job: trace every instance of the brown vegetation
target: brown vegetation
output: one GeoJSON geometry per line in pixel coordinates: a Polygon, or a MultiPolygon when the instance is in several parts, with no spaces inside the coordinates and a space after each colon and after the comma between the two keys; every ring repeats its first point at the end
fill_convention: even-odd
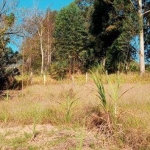
{"type": "MultiPolygon", "coordinates": [[[[3,149],[50,149],[54,150],[61,149],[69,149],[73,150],[78,149],[92,150],[107,149],[114,149],[118,150],[123,149],[130,150],[137,150],[142,149],[146,150],[150,149],[150,132],[149,123],[150,117],[149,113],[150,109],[149,105],[150,103],[149,99],[150,93],[150,84],[128,83],[122,83],[119,93],[121,93],[129,88],[134,87],[119,99],[117,106],[117,115],[114,116],[112,99],[106,94],[107,100],[110,107],[108,113],[104,111],[97,96],[96,87],[90,78],[87,84],[83,82],[83,77],[75,77],[75,82],[67,81],[61,81],[57,82],[52,80],[48,81],[47,85],[37,84],[27,87],[22,91],[8,91],[10,96],[7,99],[3,98],[0,102],[0,138],[2,142],[0,146],[3,149]]],[[[106,91],[111,94],[111,89],[109,84],[104,84],[106,91]]],[[[121,79],[125,79],[122,75],[121,79]]],[[[130,76],[129,80],[131,80],[130,76]]]]}

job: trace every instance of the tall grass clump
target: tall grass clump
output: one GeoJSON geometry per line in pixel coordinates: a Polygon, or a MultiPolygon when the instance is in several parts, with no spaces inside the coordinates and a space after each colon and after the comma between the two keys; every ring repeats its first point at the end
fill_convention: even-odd
{"type": "Polygon", "coordinates": [[[108,107],[107,101],[106,98],[106,94],[104,86],[100,75],[99,76],[97,72],[95,73],[92,72],[92,77],[95,84],[97,88],[97,91],[98,95],[97,95],[100,101],[100,103],[104,110],[107,111],[108,107]]]}
{"type": "Polygon", "coordinates": [[[75,107],[76,107],[77,98],[74,96],[76,95],[73,90],[72,87],[70,90],[66,91],[64,91],[61,93],[59,99],[61,100],[55,101],[55,102],[59,104],[57,111],[57,115],[60,115],[61,116],[60,119],[62,122],[67,123],[71,123],[73,120],[75,107]]]}
{"type": "Polygon", "coordinates": [[[110,108],[108,107],[110,107],[106,97],[106,93],[104,85],[102,81],[102,79],[99,73],[98,72],[94,73],[92,71],[92,77],[95,84],[97,88],[98,99],[100,100],[100,105],[98,106],[102,106],[100,107],[98,107],[98,112],[94,112],[92,115],[91,121],[90,122],[90,126],[95,127],[95,126],[101,130],[102,132],[110,134],[113,132],[113,124],[111,119],[111,115],[109,110],[110,108]],[[103,112],[101,109],[100,111],[101,107],[103,108],[103,112]]]}
{"type": "Polygon", "coordinates": [[[120,92],[121,86],[120,82],[120,78],[119,71],[116,75],[115,80],[113,81],[110,79],[108,75],[106,75],[107,77],[108,86],[110,87],[110,93],[107,92],[107,93],[110,97],[113,103],[113,109],[114,107],[113,112],[113,113],[115,117],[116,118],[117,118],[118,112],[118,103],[122,96],[127,93],[127,92],[133,88],[135,87],[132,87],[126,90],[121,93],[120,92]]]}
{"type": "MultiPolygon", "coordinates": [[[[134,87],[132,87],[126,90],[121,93],[120,92],[121,86],[120,82],[119,73],[116,75],[115,80],[110,80],[108,74],[106,74],[107,83],[108,87],[107,92],[104,85],[104,84],[102,80],[102,76],[97,71],[96,73],[90,72],[92,73],[92,77],[95,84],[97,88],[97,94],[98,98],[100,101],[100,105],[101,107],[102,106],[103,110],[104,111],[100,110],[102,108],[100,107],[99,108],[98,113],[93,115],[94,119],[92,120],[94,121],[96,126],[105,126],[105,129],[111,131],[111,133],[115,131],[114,129],[117,129],[118,125],[118,119],[120,115],[118,107],[119,105],[118,103],[122,96],[126,93],[134,87]],[[108,98],[107,96],[108,94],[111,99],[108,102],[108,98]]],[[[104,130],[103,128],[102,130],[104,130]]]]}
{"type": "Polygon", "coordinates": [[[93,68],[89,71],[93,74],[93,73],[102,74],[100,75],[105,74],[105,70],[103,66],[100,64],[95,65],[97,66],[91,67],[93,68]]]}

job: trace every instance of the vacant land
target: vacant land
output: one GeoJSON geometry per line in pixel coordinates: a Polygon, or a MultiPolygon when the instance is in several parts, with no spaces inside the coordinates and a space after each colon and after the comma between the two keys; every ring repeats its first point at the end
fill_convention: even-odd
{"type": "Polygon", "coordinates": [[[42,150],[46,149],[51,150],[106,150],[137,150],[141,149],[146,150],[150,149],[150,94],[150,84],[147,76],[144,80],[137,76],[121,76],[121,80],[119,88],[115,91],[115,77],[110,77],[112,82],[106,82],[106,78],[103,78],[107,101],[107,111],[103,107],[101,101],[98,96],[97,89],[93,81],[90,78],[86,84],[83,76],[82,78],[71,81],[62,81],[58,82],[50,81],[44,86],[40,81],[36,81],[35,84],[26,87],[20,91],[5,91],[1,97],[0,104],[0,149],[6,150],[7,149],[12,150],[16,149],[20,150],[42,150]],[[116,98],[119,94],[120,98],[116,98]]]}

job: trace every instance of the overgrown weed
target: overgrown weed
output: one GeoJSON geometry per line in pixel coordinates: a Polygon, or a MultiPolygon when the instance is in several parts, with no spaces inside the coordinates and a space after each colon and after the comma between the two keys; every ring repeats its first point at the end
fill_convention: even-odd
{"type": "MultiPolygon", "coordinates": [[[[37,128],[35,127],[39,124],[43,124],[50,123],[53,125],[75,128],[73,127],[81,128],[84,124],[86,125],[84,131],[80,131],[77,135],[81,135],[77,138],[80,144],[74,147],[81,149],[84,145],[86,134],[81,134],[87,131],[96,130],[95,136],[99,138],[100,136],[104,135],[103,142],[99,139],[100,142],[104,143],[104,146],[108,146],[110,149],[108,142],[111,141],[111,145],[117,149],[146,149],[150,148],[150,130],[149,125],[150,115],[149,116],[150,107],[149,106],[150,102],[149,98],[150,94],[149,90],[150,84],[138,84],[134,82],[140,78],[134,74],[133,76],[120,75],[119,83],[121,86],[116,83],[116,75],[108,75],[109,77],[102,75],[100,77],[102,84],[102,91],[106,90],[105,91],[104,95],[104,100],[107,100],[102,102],[100,99],[97,102],[96,95],[96,89],[92,81],[82,84],[78,83],[78,79],[75,80],[76,84],[71,93],[70,89],[72,88],[72,83],[68,79],[67,84],[63,81],[48,85],[33,85],[24,89],[23,88],[24,95],[20,96],[19,94],[14,97],[10,98],[6,101],[0,101],[0,118],[1,126],[11,125],[25,125],[32,124],[33,135],[36,135],[37,128]],[[134,81],[129,84],[126,82],[133,79],[134,81]],[[127,90],[132,88],[134,86],[133,90],[127,90]],[[105,106],[107,108],[104,110],[105,106]],[[127,78],[127,81],[124,80],[127,78]]],[[[91,147],[95,148],[100,149],[100,145],[96,145],[90,142],[91,147]]],[[[0,138],[4,140],[4,136],[0,138]]],[[[140,82],[144,83],[144,81],[140,82]]],[[[58,141],[58,143],[62,141],[58,141]]]]}

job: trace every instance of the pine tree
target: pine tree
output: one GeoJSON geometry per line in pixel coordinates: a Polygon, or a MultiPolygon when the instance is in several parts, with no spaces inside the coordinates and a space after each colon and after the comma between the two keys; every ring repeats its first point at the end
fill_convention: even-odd
{"type": "Polygon", "coordinates": [[[85,40],[86,35],[85,28],[84,20],[81,14],[81,12],[80,10],[75,3],[71,3],[70,5],[59,11],[56,17],[55,35],[56,45],[56,51],[55,55],[57,55],[57,60],[62,64],[64,64],[64,68],[66,68],[69,72],[69,74],[74,73],[76,72],[74,71],[79,71],[82,61],[82,57],[81,57],[84,50],[85,40]]]}

